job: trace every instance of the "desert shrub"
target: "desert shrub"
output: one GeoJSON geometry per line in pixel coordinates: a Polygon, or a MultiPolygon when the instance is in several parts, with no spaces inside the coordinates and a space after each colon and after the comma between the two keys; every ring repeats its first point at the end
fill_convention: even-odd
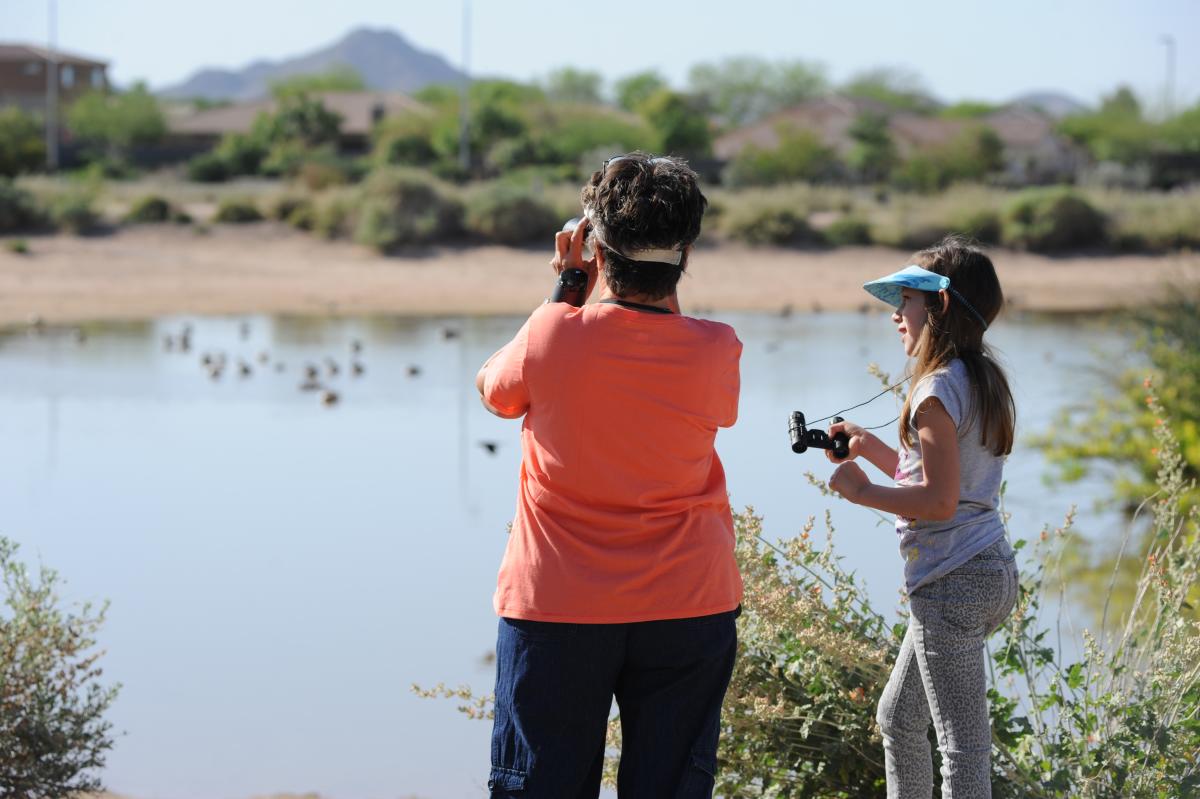
{"type": "Polygon", "coordinates": [[[834,246],[868,245],[872,242],[870,224],[858,216],[846,215],[838,218],[822,231],[827,242],[834,246]]]}
{"type": "Polygon", "coordinates": [[[788,206],[764,205],[747,205],[729,211],[722,221],[722,232],[730,239],[755,246],[797,246],[817,244],[821,242],[820,234],[814,231],[803,214],[788,206]]]}
{"type": "Polygon", "coordinates": [[[0,575],[5,589],[0,614],[0,795],[21,798],[44,797],[58,799],[103,789],[98,775],[113,744],[111,725],[103,716],[117,695],[117,687],[103,685],[95,639],[104,619],[104,608],[96,612],[87,604],[74,613],[63,609],[57,593],[61,582],[54,571],[43,567],[34,575],[15,557],[17,546],[0,536],[0,575]]]}
{"type": "Polygon", "coordinates": [[[5,247],[9,252],[18,255],[26,255],[30,253],[30,249],[28,243],[25,239],[11,239],[6,242],[5,247]]]}
{"type": "Polygon", "coordinates": [[[91,187],[80,186],[66,189],[51,196],[47,202],[47,210],[52,224],[58,229],[79,235],[87,233],[95,229],[101,220],[95,207],[96,193],[91,187]]]}
{"type": "Polygon", "coordinates": [[[1040,252],[1058,252],[1096,247],[1104,244],[1107,239],[1105,216],[1081,196],[1071,191],[1055,190],[1033,190],[1021,193],[1007,210],[1003,242],[1010,246],[1040,252]]]}
{"type": "Polygon", "coordinates": [[[166,222],[175,218],[174,210],[166,199],[157,195],[148,195],[136,200],[124,217],[124,221],[131,223],[157,223],[166,222]]]}
{"type": "Polygon", "coordinates": [[[363,185],[354,230],[355,241],[385,251],[412,245],[425,245],[453,238],[460,233],[462,225],[462,206],[447,190],[425,175],[399,168],[376,171],[363,185]]]}
{"type": "Polygon", "coordinates": [[[227,181],[233,174],[223,159],[213,153],[204,153],[194,157],[187,163],[187,176],[189,180],[206,183],[215,183],[227,181]]]}
{"type": "Polygon", "coordinates": [[[471,195],[466,205],[465,225],[468,232],[491,242],[510,245],[549,241],[552,234],[560,228],[562,221],[552,205],[535,192],[508,185],[501,184],[488,187],[471,195]]]}
{"type": "Polygon", "coordinates": [[[765,186],[799,181],[820,182],[837,178],[843,169],[834,150],[828,146],[814,133],[782,127],[778,132],[778,143],[774,149],[767,149],[754,145],[747,146],[731,161],[722,175],[722,182],[730,187],[765,186]]]}
{"type": "Polygon", "coordinates": [[[266,205],[266,217],[274,221],[286,222],[289,217],[299,209],[306,206],[311,207],[314,202],[308,197],[295,194],[281,194],[271,199],[266,205]]]}
{"type": "Polygon", "coordinates": [[[1002,239],[1003,224],[1000,214],[991,210],[985,209],[966,213],[959,218],[957,224],[953,225],[955,232],[968,236],[983,244],[999,244],[1002,239]]]}
{"type": "Polygon", "coordinates": [[[213,222],[239,224],[261,221],[263,216],[253,201],[245,198],[226,198],[220,202],[216,213],[213,222]]]}
{"type": "Polygon", "coordinates": [[[0,233],[16,232],[34,229],[44,224],[46,219],[31,193],[17,186],[9,179],[0,177],[0,233]]]}
{"type": "Polygon", "coordinates": [[[0,109],[0,177],[12,177],[25,172],[31,172],[42,168],[45,164],[46,152],[42,127],[36,118],[16,106],[0,109]]]}

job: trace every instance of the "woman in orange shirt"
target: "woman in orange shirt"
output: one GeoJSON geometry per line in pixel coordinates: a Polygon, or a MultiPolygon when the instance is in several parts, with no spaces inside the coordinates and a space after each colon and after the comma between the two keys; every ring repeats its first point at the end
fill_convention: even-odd
{"type": "Polygon", "coordinates": [[[735,621],[743,589],[734,556],[734,534],[723,469],[714,447],[716,432],[737,420],[741,343],[728,325],[684,316],[675,293],[706,205],[694,172],[679,160],[636,153],[608,160],[581,191],[585,218],[574,230],[556,235],[555,271],[575,266],[588,272],[587,295],[599,288],[598,300],[580,307],[548,302],[535,311],[512,340],[481,367],[476,383],[485,407],[504,418],[522,418],[522,461],[516,513],[493,600],[499,619],[495,716],[490,785],[493,797],[568,799],[598,796],[606,725],[614,696],[620,709],[623,745],[617,792],[630,797],[712,797],[720,712],[736,649],[735,621]],[[596,256],[582,260],[585,234],[596,256]]]}

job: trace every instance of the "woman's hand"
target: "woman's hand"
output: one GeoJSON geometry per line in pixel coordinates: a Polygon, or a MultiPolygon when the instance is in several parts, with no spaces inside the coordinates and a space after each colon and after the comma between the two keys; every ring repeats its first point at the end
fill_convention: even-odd
{"type": "Polygon", "coordinates": [[[866,474],[855,462],[844,462],[835,470],[828,483],[829,488],[837,493],[850,502],[859,503],[863,489],[871,484],[866,474]]]}
{"type": "Polygon", "coordinates": [[[827,431],[831,439],[836,433],[845,432],[849,438],[848,447],[849,454],[847,458],[837,458],[831,450],[825,450],[825,455],[830,462],[840,464],[854,460],[862,454],[862,444],[870,433],[860,426],[851,422],[843,421],[832,424],[827,431]]]}
{"type": "Polygon", "coordinates": [[[557,275],[569,268],[583,269],[587,273],[588,279],[585,300],[589,297],[598,280],[598,267],[595,255],[589,260],[583,260],[583,245],[586,234],[591,225],[586,216],[570,231],[560,231],[555,234],[555,254],[549,263],[557,275]]]}

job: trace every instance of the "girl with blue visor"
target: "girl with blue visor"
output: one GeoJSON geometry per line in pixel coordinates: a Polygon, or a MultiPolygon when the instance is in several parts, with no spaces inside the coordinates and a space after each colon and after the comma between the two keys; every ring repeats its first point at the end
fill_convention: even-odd
{"type": "Polygon", "coordinates": [[[1013,445],[1015,409],[1007,378],[982,337],[1003,306],[1003,294],[992,263],[982,251],[953,236],[913,256],[908,267],[863,286],[870,294],[896,308],[891,317],[911,366],[911,386],[900,415],[899,448],[894,448],[858,425],[846,421],[832,425],[830,435],[844,431],[849,437],[849,461],[841,462],[829,481],[830,488],[851,502],[895,514],[910,609],[909,625],[876,713],[884,741],[888,799],[929,799],[934,784],[927,729],[932,721],[941,753],[942,799],[977,799],[991,796],[991,742],[984,641],[1010,614],[1018,594],[1018,575],[999,509],[1003,464],[1013,445]],[[884,473],[893,485],[874,484],[855,460],[860,456],[884,473]]]}

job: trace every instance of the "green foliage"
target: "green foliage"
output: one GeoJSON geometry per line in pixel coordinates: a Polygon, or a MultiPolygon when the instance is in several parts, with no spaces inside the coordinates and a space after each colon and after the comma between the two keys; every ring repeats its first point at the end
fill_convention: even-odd
{"type": "Polygon", "coordinates": [[[805,215],[791,206],[768,204],[747,204],[724,215],[722,221],[722,231],[728,238],[754,246],[800,246],[821,244],[822,238],[809,224],[805,215]]]}
{"type": "Polygon", "coordinates": [[[50,221],[58,229],[78,235],[82,235],[93,231],[99,224],[100,218],[95,206],[98,191],[95,186],[84,184],[70,187],[51,196],[46,205],[50,221]]]}
{"type": "Polygon", "coordinates": [[[64,799],[80,792],[97,792],[103,787],[98,775],[113,744],[111,724],[103,718],[116,696],[118,688],[103,685],[95,639],[104,619],[104,607],[95,612],[89,604],[73,612],[62,609],[58,594],[60,582],[55,572],[44,567],[34,575],[15,557],[17,545],[0,536],[0,576],[4,585],[4,602],[0,617],[0,793],[6,797],[64,799]]]}
{"type": "Polygon", "coordinates": [[[860,217],[851,215],[846,215],[840,217],[823,230],[826,242],[834,246],[844,246],[867,245],[873,242],[869,223],[860,217]]]}
{"type": "Polygon", "coordinates": [[[219,223],[241,224],[261,221],[264,217],[253,201],[247,198],[230,197],[221,201],[212,221],[219,223]]]}
{"type": "Polygon", "coordinates": [[[231,171],[225,160],[214,153],[203,153],[192,158],[187,165],[187,176],[189,180],[206,183],[215,183],[227,181],[232,175],[231,171]]]}
{"type": "Polygon", "coordinates": [[[1073,115],[1061,121],[1059,129],[1062,134],[1087,149],[1097,161],[1113,161],[1128,165],[1142,162],[1154,151],[1157,135],[1156,126],[1143,117],[1139,102],[1128,87],[1122,87],[1104,100],[1099,110],[1095,112],[1073,115]]]}
{"type": "Polygon", "coordinates": [[[877,182],[886,179],[898,163],[898,156],[890,133],[887,115],[867,112],[859,115],[848,130],[848,135],[854,143],[846,158],[847,164],[855,176],[862,182],[877,182]]]}
{"type": "Polygon", "coordinates": [[[9,239],[5,245],[7,250],[12,253],[18,255],[26,255],[30,253],[30,249],[28,243],[25,239],[9,239]]]}
{"type": "Polygon", "coordinates": [[[961,101],[943,108],[938,112],[938,116],[945,119],[978,119],[1000,110],[1001,106],[981,101],[961,101]]]}
{"type": "Polygon", "coordinates": [[[367,88],[362,76],[354,68],[347,65],[340,65],[333,67],[322,73],[294,75],[271,83],[271,94],[278,99],[324,92],[349,92],[362,91],[367,88]]]}
{"type": "Polygon", "coordinates": [[[0,233],[6,233],[28,231],[41,226],[46,221],[32,194],[16,185],[8,178],[0,177],[0,233]]]}
{"type": "Polygon", "coordinates": [[[168,200],[158,195],[147,195],[136,200],[124,217],[124,221],[128,223],[160,223],[170,221],[174,215],[173,210],[168,200]]]}
{"type": "Polygon", "coordinates": [[[670,88],[666,80],[657,70],[648,70],[627,76],[618,80],[615,85],[616,102],[619,107],[629,112],[637,112],[643,102],[661,90],[670,88]]]}
{"type": "Polygon", "coordinates": [[[799,130],[787,125],[780,125],[777,130],[778,144],[774,149],[768,150],[752,144],[745,147],[728,165],[723,175],[723,182],[730,187],[761,186],[795,182],[820,182],[834,179],[839,174],[840,164],[833,149],[825,145],[817,135],[807,130],[799,130]]]}
{"type": "Polygon", "coordinates": [[[546,96],[556,102],[587,104],[599,104],[602,100],[603,77],[597,72],[568,67],[562,67],[551,72],[546,79],[546,96]]]}
{"type": "Polygon", "coordinates": [[[255,122],[251,135],[255,140],[268,148],[287,143],[297,143],[309,147],[337,143],[342,119],[340,115],[325,108],[321,101],[302,94],[288,94],[281,98],[277,110],[272,114],[261,114],[255,122]]]}
{"type": "Polygon", "coordinates": [[[133,147],[158,142],[167,133],[166,120],[157,100],[141,82],[128,91],[121,93],[91,92],[73,103],[67,115],[68,127],[74,137],[86,145],[94,158],[106,158],[119,163],[127,162],[133,147]]]}
{"type": "Polygon", "coordinates": [[[996,132],[985,126],[971,126],[963,130],[945,145],[929,147],[913,155],[895,170],[892,180],[902,188],[923,192],[939,191],[956,182],[979,181],[1004,167],[1004,147],[996,132]]]}
{"type": "Polygon", "coordinates": [[[19,174],[39,170],[45,165],[46,153],[42,127],[34,117],[24,112],[19,107],[14,106],[0,109],[0,177],[14,177],[19,174]]]}
{"type": "Polygon", "coordinates": [[[459,234],[462,227],[462,205],[449,192],[422,174],[396,168],[377,171],[370,176],[362,188],[353,236],[357,242],[387,252],[409,246],[429,245],[447,240],[459,234]]]}
{"type": "Polygon", "coordinates": [[[772,61],[757,57],[734,57],[715,63],[699,63],[689,71],[689,91],[703,102],[722,127],[735,128],[761,119],[777,111],[792,107],[822,94],[828,88],[824,68],[819,65],[802,61],[772,61]]]}
{"type": "Polygon", "coordinates": [[[217,145],[212,154],[221,164],[227,175],[253,175],[258,173],[269,151],[270,144],[263,130],[251,134],[235,133],[226,134],[217,145]]]}
{"type": "Polygon", "coordinates": [[[515,186],[501,184],[487,187],[472,194],[467,201],[465,221],[467,232],[494,243],[516,245],[538,242],[544,243],[549,242],[562,223],[553,206],[538,193],[515,186]]]}
{"type": "Polygon", "coordinates": [[[1104,244],[1107,234],[1105,217],[1083,197],[1069,190],[1056,189],[1046,190],[1039,189],[1022,192],[1007,210],[1004,237],[1006,245],[1041,252],[1060,252],[1090,248],[1104,244]]]}
{"type": "Polygon", "coordinates": [[[876,68],[859,73],[840,89],[840,93],[849,97],[872,100],[883,104],[891,109],[919,113],[930,113],[935,109],[936,104],[920,77],[911,71],[899,68],[876,68]]]}
{"type": "Polygon", "coordinates": [[[416,112],[409,112],[397,116],[385,118],[375,128],[372,134],[373,143],[372,160],[379,165],[429,166],[437,160],[439,153],[435,150],[432,139],[435,126],[438,122],[434,115],[416,112]]]}
{"type": "Polygon", "coordinates": [[[703,115],[696,99],[664,88],[648,98],[639,106],[639,112],[656,133],[654,152],[680,156],[687,159],[700,158],[708,155],[711,151],[712,136],[707,119],[703,115]]]}

